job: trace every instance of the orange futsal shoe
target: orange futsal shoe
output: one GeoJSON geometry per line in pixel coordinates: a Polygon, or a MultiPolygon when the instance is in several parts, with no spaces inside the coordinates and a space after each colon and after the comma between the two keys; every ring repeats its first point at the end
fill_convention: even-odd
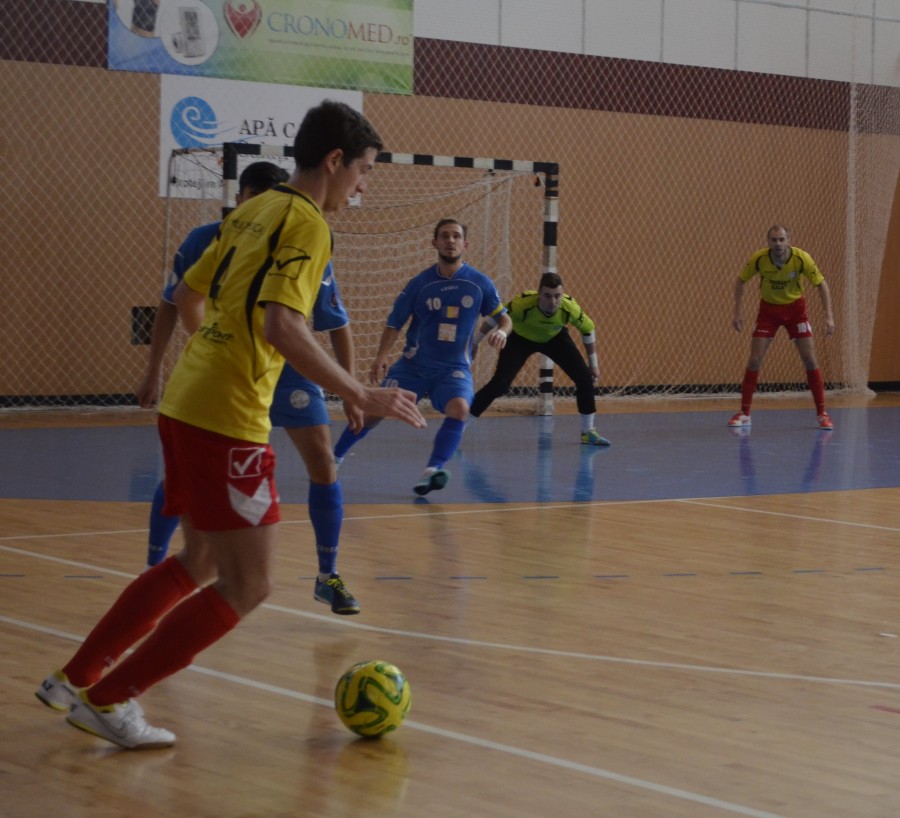
{"type": "Polygon", "coordinates": [[[821,430],[828,430],[830,431],[834,429],[833,423],[830,417],[827,412],[823,412],[822,414],[817,417],[818,425],[821,430]]]}
{"type": "Polygon", "coordinates": [[[751,419],[750,415],[746,415],[739,412],[732,417],[728,422],[728,427],[742,427],[751,425],[751,419]]]}

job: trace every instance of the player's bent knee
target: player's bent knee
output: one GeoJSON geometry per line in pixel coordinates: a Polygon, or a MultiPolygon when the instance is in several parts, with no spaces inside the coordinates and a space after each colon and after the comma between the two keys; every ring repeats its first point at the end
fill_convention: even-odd
{"type": "Polygon", "coordinates": [[[229,582],[220,580],[216,585],[218,591],[241,618],[246,616],[266,600],[274,589],[274,583],[269,575],[259,575],[261,576],[245,577],[238,581],[229,582]]]}

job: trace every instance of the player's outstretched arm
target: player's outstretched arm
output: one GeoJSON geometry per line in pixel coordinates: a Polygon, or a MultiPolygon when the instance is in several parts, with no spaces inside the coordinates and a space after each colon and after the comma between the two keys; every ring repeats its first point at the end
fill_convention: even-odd
{"type": "Polygon", "coordinates": [[[596,344],[596,337],[594,331],[587,334],[582,334],[582,339],[588,359],[589,367],[591,371],[593,380],[596,385],[600,380],[600,374],[599,363],[596,344]]]}
{"type": "Polygon", "coordinates": [[[506,345],[507,339],[512,329],[512,321],[508,313],[504,312],[500,317],[497,326],[486,335],[486,341],[490,346],[498,350],[502,349],[506,345]]]}
{"type": "MultiPolygon", "coordinates": [[[[349,323],[329,332],[329,338],[335,358],[340,366],[351,375],[355,377],[355,349],[352,332],[349,323]]],[[[361,409],[344,401],[343,406],[350,430],[357,433],[362,427],[364,420],[364,414],[361,409]]]]}
{"type": "Polygon", "coordinates": [[[417,406],[415,393],[395,387],[388,388],[372,387],[366,387],[366,400],[361,406],[367,418],[374,417],[391,417],[403,421],[416,428],[425,428],[427,424],[417,406]]]}
{"type": "Polygon", "coordinates": [[[267,302],[266,309],[264,332],[266,341],[276,348],[290,365],[300,373],[327,390],[339,396],[354,408],[361,410],[368,415],[398,418],[418,428],[424,428],[425,420],[416,406],[414,394],[400,389],[381,390],[365,387],[331,358],[315,339],[303,315],[287,306],[274,302],[267,302]]]}
{"type": "Polygon", "coordinates": [[[379,384],[385,378],[389,364],[389,356],[395,342],[399,334],[399,330],[389,326],[386,326],[383,331],[377,352],[370,370],[370,383],[375,384],[379,384]]]}
{"type": "Polygon", "coordinates": [[[178,320],[178,313],[175,305],[162,299],[156,311],[152,328],[149,359],[144,376],[135,393],[140,406],[145,409],[155,408],[160,395],[160,379],[162,364],[167,346],[171,338],[178,320]]]}
{"type": "Polygon", "coordinates": [[[743,321],[741,313],[741,307],[744,290],[744,283],[738,276],[734,290],[734,306],[732,324],[735,330],[739,332],[743,329],[743,321]]]}
{"type": "Polygon", "coordinates": [[[834,334],[836,327],[833,311],[831,295],[826,281],[822,281],[817,287],[826,319],[825,330],[826,338],[834,334]]]}

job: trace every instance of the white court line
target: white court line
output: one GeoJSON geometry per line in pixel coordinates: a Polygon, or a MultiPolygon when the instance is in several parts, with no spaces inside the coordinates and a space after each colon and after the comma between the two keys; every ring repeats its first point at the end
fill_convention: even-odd
{"type": "MultiPolygon", "coordinates": [[[[469,647],[514,651],[523,654],[544,655],[570,659],[692,672],[833,685],[854,686],[894,690],[900,690],[900,683],[815,676],[733,668],[709,666],[630,658],[476,640],[375,626],[327,615],[318,614],[265,602],[261,608],[300,618],[316,620],[329,625],[367,631],[387,635],[461,645],[469,647]]],[[[37,553],[0,544],[0,551],[71,566],[77,568],[130,579],[136,576],[135,572],[125,572],[68,559],[37,553]]]]}
{"type": "MultiPolygon", "coordinates": [[[[582,512],[585,508],[597,508],[670,503],[675,503],[761,514],[829,524],[898,532],[900,528],[883,526],[826,518],[755,509],[718,502],[730,498],[700,497],[696,498],[662,498],[642,500],[599,501],[558,504],[505,504],[501,506],[488,504],[484,507],[465,509],[447,509],[437,510],[433,507],[416,507],[400,513],[357,515],[345,514],[343,522],[404,519],[424,519],[440,517],[511,513],[533,510],[545,512],[553,510],[582,512]]],[[[105,536],[148,533],[147,527],[138,529],[85,531],[53,534],[11,535],[0,537],[0,542],[65,538],[71,537],[105,536]]],[[[310,524],[308,520],[282,520],[279,525],[285,526],[310,524]]]]}
{"type": "Polygon", "coordinates": [[[387,635],[456,644],[468,647],[512,651],[523,654],[543,655],[562,658],[653,668],[777,680],[782,680],[845,686],[854,686],[894,690],[900,690],[900,683],[804,675],[775,672],[626,658],[614,656],[484,641],[416,632],[370,625],[326,615],[310,613],[265,602],[261,607],[278,612],[303,618],[315,619],[330,624],[387,635]]]}
{"type": "Polygon", "coordinates": [[[815,522],[832,525],[846,526],[893,532],[900,532],[900,528],[833,519],[824,517],[817,517],[758,509],[713,502],[709,499],[691,499],[677,499],[672,502],[694,505],[712,508],[718,508],[749,513],[781,517],[799,520],[815,522]]]}
{"type": "MultiPolygon", "coordinates": [[[[345,514],[343,522],[402,519],[427,519],[440,516],[452,516],[507,513],[534,510],[546,511],[550,510],[581,511],[588,507],[597,507],[678,502],[668,499],[605,501],[571,503],[554,505],[541,503],[497,506],[490,504],[475,509],[436,510],[432,507],[414,507],[407,511],[399,513],[361,515],[345,514]]],[[[0,537],[0,542],[26,540],[57,539],[71,537],[109,536],[148,533],[147,527],[137,529],[78,531],[66,533],[9,535],[0,537]]],[[[307,520],[282,520],[278,525],[307,525],[311,522],[307,520]]]]}
{"type": "MultiPolygon", "coordinates": [[[[720,809],[733,814],[757,818],[787,818],[782,815],[752,808],[608,770],[541,753],[531,751],[406,719],[405,727],[447,739],[571,771],[588,775],[638,789],[720,809]]],[[[187,670],[252,689],[329,708],[335,707],[332,701],[251,679],[192,664],[187,670]]],[[[0,615],[0,622],[81,643],[83,637],[0,615]]]]}

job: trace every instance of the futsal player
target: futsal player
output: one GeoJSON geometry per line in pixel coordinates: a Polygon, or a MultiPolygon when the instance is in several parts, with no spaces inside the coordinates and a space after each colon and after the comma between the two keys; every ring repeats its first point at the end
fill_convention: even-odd
{"type": "MultiPolygon", "coordinates": [[[[435,436],[426,468],[412,491],[421,496],[446,487],[451,475],[444,467],[459,447],[474,393],[470,353],[474,331],[483,316],[489,318],[492,327],[485,337],[489,345],[501,350],[513,325],[490,277],[462,260],[468,245],[466,227],[453,218],[439,220],[434,230],[432,243],[437,252],[437,262],[411,279],[397,297],[387,320],[370,373],[370,382],[396,386],[415,392],[417,401],[428,395],[433,407],[445,416],[435,436]],[[389,357],[400,332],[408,324],[402,356],[389,368],[389,357]]],[[[361,429],[345,428],[333,451],[339,464],[353,445],[366,436],[381,418],[367,416],[361,429]]]]}
{"type": "Polygon", "coordinates": [[[324,388],[344,399],[352,416],[391,416],[423,429],[426,424],[409,391],[365,387],[321,349],[306,323],[331,255],[332,235],[323,213],[344,207],[352,196],[364,193],[382,140],[364,117],[345,104],[327,101],[307,111],[294,142],[296,167],[288,182],[255,197],[226,218],[216,239],[175,291],[181,317],[203,310],[203,323],[180,355],[160,405],[159,424],[166,470],[166,512],[180,514],[186,548],[131,582],[64,667],[48,676],[35,694],[56,710],[73,706],[66,720],[74,726],[131,750],[171,746],[177,737],[170,730],[150,725],[136,699],[150,687],[191,664],[197,654],[226,635],[270,594],[279,508],[274,480],[275,458],[269,442],[269,405],[284,360],[324,388]]]}
{"type": "Polygon", "coordinates": [[[779,328],[784,327],[795,346],[806,370],[807,381],[815,403],[817,424],[822,430],[833,430],[833,423],[826,409],[824,378],[817,362],[812,330],[803,290],[804,279],[818,291],[825,314],[825,335],[829,338],[835,331],[831,296],[827,283],[812,257],[804,250],[791,246],[789,230],[776,223],[767,232],[767,246],[753,254],[739,275],[734,290],[733,328],[739,332],[743,329],[741,306],[745,284],[755,277],[760,279],[760,305],[752,337],[750,353],[741,388],[741,410],[728,421],[728,427],[742,427],[751,425],[751,406],[763,360],[779,328]]]}

